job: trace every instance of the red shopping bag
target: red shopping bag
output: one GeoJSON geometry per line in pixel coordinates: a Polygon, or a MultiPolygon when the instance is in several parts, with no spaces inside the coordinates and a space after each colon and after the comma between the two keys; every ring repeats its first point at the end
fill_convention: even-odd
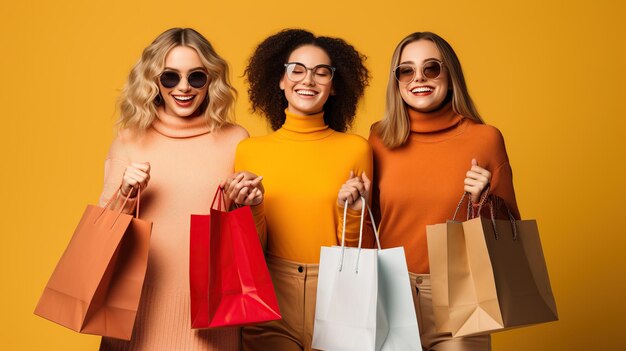
{"type": "Polygon", "coordinates": [[[246,206],[227,212],[222,209],[224,202],[222,188],[218,188],[214,197],[209,215],[191,215],[190,238],[190,270],[191,320],[192,328],[205,328],[246,325],[281,319],[276,296],[266,263],[250,207],[246,206]],[[213,208],[218,197],[218,210],[213,208]]]}

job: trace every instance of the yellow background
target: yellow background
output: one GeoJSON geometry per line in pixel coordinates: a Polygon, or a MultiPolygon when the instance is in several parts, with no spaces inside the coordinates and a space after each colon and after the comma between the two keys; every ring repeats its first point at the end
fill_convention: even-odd
{"type": "Polygon", "coordinates": [[[374,76],[359,111],[354,132],[366,136],[370,125],[382,115],[389,60],[396,43],[410,32],[430,29],[448,40],[460,56],[471,93],[485,119],[503,132],[514,171],[519,206],[525,218],[537,218],[560,316],[557,322],[495,334],[493,350],[625,350],[626,277],[624,216],[626,193],[624,115],[625,81],[624,6],[618,1],[561,1],[533,0],[516,2],[490,1],[244,1],[165,1],[2,1],[0,8],[0,113],[2,120],[2,166],[0,186],[2,196],[0,258],[0,350],[96,350],[100,338],[76,333],[32,315],[33,309],[86,204],[96,202],[102,185],[103,161],[114,133],[115,100],[131,67],[145,47],[162,31],[173,26],[190,26],[205,34],[231,66],[233,82],[241,94],[237,106],[237,120],[255,136],[268,131],[262,119],[249,114],[246,90],[241,76],[247,59],[258,41],[284,27],[304,27],[318,34],[343,37],[368,56],[367,64],[374,76]]]}

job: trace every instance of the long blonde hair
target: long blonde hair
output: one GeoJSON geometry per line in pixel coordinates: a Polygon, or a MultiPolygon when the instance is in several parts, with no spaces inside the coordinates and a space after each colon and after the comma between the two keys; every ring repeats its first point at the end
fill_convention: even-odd
{"type": "Polygon", "coordinates": [[[460,63],[456,54],[450,45],[441,37],[431,32],[415,32],[404,38],[396,47],[391,60],[391,69],[389,75],[386,96],[386,105],[384,118],[373,126],[373,130],[381,139],[384,145],[391,149],[399,147],[405,144],[410,134],[410,123],[406,105],[401,96],[398,83],[394,75],[393,69],[399,65],[402,52],[407,44],[420,40],[431,40],[437,47],[442,56],[444,67],[448,70],[452,88],[452,107],[455,113],[474,120],[479,123],[484,123],[469,95],[460,63]]]}
{"type": "Polygon", "coordinates": [[[118,100],[120,115],[118,123],[121,128],[128,128],[143,131],[147,129],[156,118],[158,106],[163,103],[159,93],[158,76],[164,70],[165,58],[171,49],[178,46],[185,46],[195,49],[208,73],[209,78],[207,100],[200,108],[204,108],[204,116],[208,125],[215,130],[233,121],[233,111],[237,92],[231,85],[229,81],[229,67],[225,60],[220,57],[206,38],[192,28],[172,28],[159,35],[143,52],[141,57],[133,67],[118,100]]]}

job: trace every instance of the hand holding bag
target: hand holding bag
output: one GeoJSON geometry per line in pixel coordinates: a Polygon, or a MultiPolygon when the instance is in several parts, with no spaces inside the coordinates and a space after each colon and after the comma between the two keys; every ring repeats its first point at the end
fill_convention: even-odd
{"type": "Polygon", "coordinates": [[[281,317],[274,289],[265,260],[251,210],[249,206],[242,207],[226,213],[222,187],[218,188],[211,204],[210,215],[191,215],[190,240],[190,281],[191,303],[191,328],[205,328],[246,325],[281,319],[281,317]],[[213,208],[218,197],[218,210],[213,208]]]}
{"type": "MultiPolygon", "coordinates": [[[[435,316],[438,327],[446,327],[456,336],[485,334],[512,328],[557,320],[558,316],[535,220],[515,220],[502,201],[494,196],[488,196],[485,203],[490,210],[490,218],[478,217],[459,223],[452,223],[453,231],[447,231],[447,270],[431,269],[431,280],[433,280],[433,305],[437,295],[437,301],[449,309],[447,317],[442,314],[435,316]],[[506,210],[509,220],[496,219],[496,209],[506,210]],[[447,281],[447,291],[439,290],[445,287],[447,281]],[[459,232],[459,225],[463,226],[459,232]]],[[[435,244],[442,232],[428,228],[429,255],[431,255],[431,267],[443,259],[436,253],[443,251],[439,247],[431,252],[431,238],[435,244]]],[[[478,215],[482,212],[479,207],[478,215]]]]}
{"type": "Polygon", "coordinates": [[[347,209],[347,203],[344,207],[344,225],[341,246],[321,247],[314,328],[312,344],[313,349],[339,351],[379,351],[389,331],[386,315],[378,297],[378,265],[376,249],[362,249],[363,220],[366,203],[362,197],[363,205],[362,209],[358,248],[345,247],[345,229],[347,209]]]}
{"type": "Polygon", "coordinates": [[[34,313],[49,320],[79,332],[129,340],[131,337],[146,271],[152,222],[139,219],[140,190],[137,196],[135,217],[121,212],[128,200],[128,195],[119,210],[114,211],[109,208],[111,200],[103,207],[88,205],[64,253],[60,259],[42,294],[34,313]]]}
{"type": "Polygon", "coordinates": [[[323,350],[356,350],[411,351],[420,349],[421,345],[406,261],[403,247],[381,250],[378,234],[371,210],[368,208],[379,249],[361,249],[364,214],[366,204],[365,198],[361,198],[363,204],[358,248],[345,247],[345,231],[347,204],[344,208],[344,225],[341,247],[322,247],[321,251],[317,295],[316,314],[313,338],[313,348],[323,350]]]}

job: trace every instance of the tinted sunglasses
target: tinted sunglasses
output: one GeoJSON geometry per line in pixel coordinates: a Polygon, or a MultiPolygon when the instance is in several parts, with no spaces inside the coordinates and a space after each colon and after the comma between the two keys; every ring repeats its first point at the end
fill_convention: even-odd
{"type": "MultiPolygon", "coordinates": [[[[207,84],[208,80],[208,76],[205,72],[201,71],[195,71],[187,74],[187,81],[192,88],[198,89],[202,88],[207,84]]],[[[180,82],[181,76],[178,72],[174,71],[165,71],[160,74],[159,79],[163,87],[168,88],[173,88],[177,86],[180,82]]]]}
{"type": "MultiPolygon", "coordinates": [[[[411,64],[401,64],[394,69],[394,73],[395,77],[399,82],[404,83],[408,83],[414,80],[417,72],[418,68],[411,64]]],[[[424,63],[421,68],[422,76],[429,79],[435,79],[439,77],[441,73],[443,64],[441,61],[432,60],[424,63]]]]}

